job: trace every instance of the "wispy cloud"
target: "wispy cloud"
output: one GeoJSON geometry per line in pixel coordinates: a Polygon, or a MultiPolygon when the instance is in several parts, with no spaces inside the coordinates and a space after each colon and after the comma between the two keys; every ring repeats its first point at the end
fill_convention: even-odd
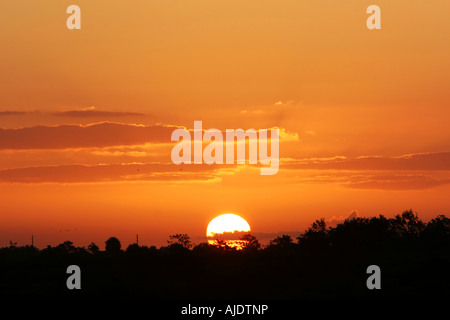
{"type": "Polygon", "coordinates": [[[360,176],[358,179],[350,179],[347,184],[347,187],[355,189],[366,189],[389,190],[421,190],[448,184],[450,183],[450,177],[447,175],[443,176],[439,175],[415,174],[385,174],[381,175],[360,176]]]}
{"type": "Polygon", "coordinates": [[[450,170],[450,152],[441,152],[439,153],[423,153],[404,155],[397,157],[367,156],[354,158],[338,157],[322,158],[300,159],[288,159],[285,163],[284,168],[289,169],[309,169],[328,170],[332,169],[337,170],[450,170]]]}
{"type": "MultiPolygon", "coordinates": [[[[377,171],[373,170],[369,171],[339,170],[299,170],[291,179],[292,183],[309,184],[335,184],[343,187],[355,189],[392,190],[422,190],[450,183],[450,172],[446,171],[407,171],[399,172],[394,170],[390,171],[377,171]]],[[[280,172],[283,172],[283,165],[280,165],[280,172]]]]}
{"type": "Polygon", "coordinates": [[[62,111],[53,113],[53,115],[60,116],[68,117],[89,118],[96,118],[117,117],[129,117],[144,116],[146,115],[142,113],[130,112],[122,112],[106,111],[92,110],[88,109],[90,110],[76,110],[62,111]]]}
{"type": "Polygon", "coordinates": [[[288,101],[278,101],[274,103],[274,105],[279,106],[286,106],[291,105],[295,103],[294,100],[290,100],[288,101]]]}
{"type": "Polygon", "coordinates": [[[312,130],[309,130],[305,131],[305,134],[313,136],[315,136],[318,134],[314,131],[312,130]]]}
{"type": "MultiPolygon", "coordinates": [[[[10,149],[15,150],[40,149],[57,149],[80,148],[99,148],[119,146],[125,146],[149,144],[172,143],[171,138],[172,132],[177,128],[181,128],[181,126],[167,125],[160,124],[152,125],[146,125],[128,124],[113,122],[101,122],[85,125],[73,124],[67,125],[45,126],[37,126],[24,128],[10,129],[0,128],[0,150],[10,149]]],[[[294,132],[288,132],[283,128],[279,128],[280,138],[280,142],[298,141],[298,134],[294,132]]],[[[224,136],[227,134],[222,132],[224,136]]]]}
{"type": "Polygon", "coordinates": [[[411,154],[394,157],[372,156],[362,156],[354,158],[348,158],[344,156],[339,156],[324,158],[312,158],[302,159],[282,158],[280,162],[280,172],[291,171],[290,175],[295,183],[322,184],[337,184],[347,188],[360,189],[393,190],[421,190],[444,185],[450,183],[450,152],[442,152],[438,153],[425,153],[411,154]]]}
{"type": "Polygon", "coordinates": [[[326,220],[327,224],[332,225],[330,226],[335,226],[338,224],[342,223],[346,220],[349,220],[360,217],[360,215],[358,211],[357,210],[353,210],[346,216],[334,216],[326,220]]]}
{"type": "Polygon", "coordinates": [[[25,115],[30,113],[31,112],[21,111],[0,111],[0,116],[4,116],[19,115],[25,115]]]}
{"type": "Polygon", "coordinates": [[[230,165],[225,167],[214,165],[179,165],[160,163],[128,163],[126,164],[84,165],[63,165],[17,168],[0,170],[0,182],[7,183],[81,183],[104,182],[137,181],[219,181],[221,172],[227,173],[235,167],[230,165]]]}
{"type": "Polygon", "coordinates": [[[102,147],[126,145],[133,145],[149,143],[166,143],[170,142],[171,133],[176,127],[165,125],[139,125],[108,122],[102,122],[86,125],[71,125],[41,126],[13,129],[4,129],[0,128],[0,149],[53,149],[76,148],[102,147]]]}
{"type": "Polygon", "coordinates": [[[143,113],[124,111],[118,111],[98,110],[94,107],[87,107],[89,108],[84,108],[72,110],[67,110],[52,112],[36,111],[20,111],[12,110],[0,111],[0,116],[12,116],[31,115],[36,114],[47,115],[51,115],[61,117],[88,118],[103,118],[104,121],[109,118],[130,117],[142,117],[147,115],[143,113]]]}

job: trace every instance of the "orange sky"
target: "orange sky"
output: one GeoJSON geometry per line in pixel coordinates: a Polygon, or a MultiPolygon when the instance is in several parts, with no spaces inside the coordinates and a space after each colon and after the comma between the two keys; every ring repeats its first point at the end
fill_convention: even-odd
{"type": "Polygon", "coordinates": [[[283,232],[298,234],[319,217],[335,224],[356,210],[361,217],[382,214],[390,217],[412,207],[425,221],[449,211],[450,154],[448,120],[450,116],[450,29],[448,25],[449,2],[444,0],[430,2],[411,0],[384,1],[336,0],[306,1],[293,0],[231,1],[214,0],[134,1],[32,1],[17,0],[1,2],[0,41],[0,247],[16,241],[21,245],[29,243],[33,233],[37,247],[57,244],[68,239],[81,246],[93,241],[102,246],[109,236],[116,236],[127,246],[138,232],[141,244],[161,246],[174,233],[189,233],[196,243],[203,241],[208,222],[220,213],[233,212],[245,218],[263,242],[283,232]],[[276,176],[260,176],[258,168],[243,166],[184,166],[182,170],[170,163],[170,135],[174,128],[182,126],[192,129],[194,120],[202,120],[204,129],[281,128],[280,169],[276,176]],[[369,31],[366,27],[366,8],[372,4],[380,5],[382,12],[382,30],[369,31]],[[78,4],[82,11],[82,30],[66,29],[66,7],[71,4],[78,4]]]}

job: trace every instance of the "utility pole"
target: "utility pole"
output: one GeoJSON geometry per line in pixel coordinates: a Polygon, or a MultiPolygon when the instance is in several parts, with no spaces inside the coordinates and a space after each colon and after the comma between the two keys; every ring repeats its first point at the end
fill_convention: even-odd
{"type": "Polygon", "coordinates": [[[138,238],[138,233],[136,236],[136,244],[139,245],[138,238]]]}
{"type": "Polygon", "coordinates": [[[32,241],[31,246],[34,247],[34,236],[32,235],[31,239],[32,241]]]}

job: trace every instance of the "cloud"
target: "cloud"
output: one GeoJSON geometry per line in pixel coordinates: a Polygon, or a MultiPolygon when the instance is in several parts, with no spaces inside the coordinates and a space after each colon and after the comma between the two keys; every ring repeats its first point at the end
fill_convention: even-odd
{"type": "Polygon", "coordinates": [[[442,152],[438,153],[424,153],[404,155],[397,157],[367,156],[350,159],[343,157],[339,157],[325,158],[322,160],[316,158],[308,159],[291,159],[284,164],[284,168],[291,169],[315,169],[322,170],[326,169],[341,170],[450,170],[450,152],[442,152]]]}
{"type": "Polygon", "coordinates": [[[273,240],[278,237],[284,235],[290,235],[294,243],[298,241],[296,239],[301,233],[302,235],[303,231],[279,231],[277,232],[269,232],[271,233],[265,232],[249,232],[253,235],[262,243],[266,243],[266,245],[269,241],[273,240]]]}
{"type": "MultiPolygon", "coordinates": [[[[152,143],[156,144],[165,143],[171,143],[171,135],[174,130],[182,127],[178,126],[156,124],[158,125],[145,125],[127,124],[112,122],[102,122],[85,125],[75,124],[50,126],[37,126],[24,128],[10,129],[0,128],[0,150],[10,149],[15,150],[42,149],[94,148],[100,148],[118,146],[140,145],[152,143]]],[[[298,141],[298,133],[287,132],[284,128],[280,128],[280,142],[294,141],[298,141]]],[[[224,138],[226,133],[222,132],[224,138]]]]}
{"type": "Polygon", "coordinates": [[[331,226],[335,226],[338,224],[342,223],[346,220],[349,220],[354,219],[360,217],[359,212],[356,210],[352,210],[350,214],[344,217],[345,216],[337,216],[339,217],[334,216],[326,220],[326,223],[331,226]]]}
{"type": "Polygon", "coordinates": [[[126,145],[133,145],[149,143],[169,143],[172,131],[177,127],[162,125],[143,125],[125,124],[109,122],[102,122],[86,125],[68,125],[46,126],[39,126],[15,129],[4,129],[0,128],[0,149],[53,149],[76,148],[104,147],[126,145]]]}
{"type": "Polygon", "coordinates": [[[293,126],[292,128],[297,128],[298,126],[293,119],[299,116],[299,112],[301,112],[303,104],[292,100],[290,101],[278,101],[274,103],[261,105],[247,106],[239,111],[245,123],[250,123],[254,126],[261,128],[273,126],[290,128],[288,127],[293,126]]]}
{"type": "Polygon", "coordinates": [[[237,240],[241,238],[243,236],[252,232],[246,231],[231,231],[233,232],[214,233],[211,234],[213,235],[207,238],[210,240],[218,239],[229,240],[237,240]]]}
{"type": "Polygon", "coordinates": [[[281,142],[286,142],[299,141],[299,137],[298,133],[294,132],[290,132],[286,131],[287,130],[283,128],[279,128],[280,143],[281,142]]]}
{"type": "Polygon", "coordinates": [[[331,157],[315,157],[298,159],[292,158],[283,158],[279,160],[285,165],[290,165],[290,169],[293,166],[298,165],[298,166],[311,164],[312,163],[323,163],[328,162],[339,161],[347,159],[347,157],[345,156],[335,156],[331,157]]]}
{"type": "Polygon", "coordinates": [[[0,116],[20,115],[37,114],[48,114],[61,117],[91,118],[96,118],[103,117],[101,118],[116,117],[138,117],[145,116],[146,114],[134,112],[107,111],[95,110],[95,107],[91,107],[87,108],[81,109],[54,112],[50,112],[30,111],[14,111],[10,110],[4,111],[0,111],[0,116]]]}
{"type": "Polygon", "coordinates": [[[288,100],[290,101],[284,101],[286,102],[280,101],[278,101],[274,103],[274,105],[279,106],[286,106],[291,105],[295,102],[292,100],[288,100]]]}
{"type": "Polygon", "coordinates": [[[301,183],[321,184],[332,183],[355,189],[400,190],[421,190],[444,185],[450,183],[450,152],[442,152],[438,153],[425,153],[404,155],[397,157],[367,156],[350,159],[344,156],[339,156],[324,158],[312,158],[302,159],[282,158],[280,162],[280,171],[286,170],[296,172],[293,181],[301,183]]]}
{"type": "Polygon", "coordinates": [[[314,131],[312,130],[309,130],[305,131],[305,134],[313,136],[315,136],[318,134],[314,131]]]}
{"type": "Polygon", "coordinates": [[[86,118],[93,117],[91,118],[98,117],[125,117],[140,116],[144,116],[146,115],[142,113],[128,112],[117,112],[109,111],[87,110],[71,110],[69,111],[64,111],[53,113],[53,115],[60,116],[71,117],[86,118]]]}
{"type": "Polygon", "coordinates": [[[261,244],[266,245],[272,240],[276,239],[278,237],[283,235],[287,235],[291,236],[293,242],[296,243],[298,239],[296,239],[299,235],[303,233],[302,231],[285,231],[271,232],[245,231],[247,232],[241,231],[235,231],[233,232],[225,232],[221,234],[214,234],[213,238],[209,237],[207,239],[213,239],[234,240],[238,239],[242,236],[250,233],[252,235],[256,237],[256,238],[261,244]]]}
{"type": "Polygon", "coordinates": [[[29,112],[21,111],[0,111],[0,116],[18,115],[24,115],[29,114],[29,112]]]}
{"type": "Polygon", "coordinates": [[[124,156],[133,157],[148,157],[149,153],[145,151],[119,151],[99,150],[95,150],[91,152],[92,155],[110,157],[120,157],[124,156]]]}
{"type": "Polygon", "coordinates": [[[223,172],[232,170],[234,166],[202,165],[180,165],[157,163],[142,164],[136,163],[129,164],[85,165],[64,165],[33,167],[5,169],[0,170],[0,182],[7,183],[80,183],[103,182],[126,181],[219,181],[219,175],[223,172]]]}
{"type": "Polygon", "coordinates": [[[450,183],[450,178],[447,176],[441,177],[437,176],[404,174],[404,175],[393,174],[391,175],[375,175],[364,178],[356,179],[351,179],[347,185],[347,187],[355,189],[367,189],[390,190],[422,190],[450,183]]]}
{"type": "MultiPolygon", "coordinates": [[[[352,171],[344,170],[340,171],[332,170],[308,170],[302,171],[300,170],[291,181],[304,184],[337,184],[347,188],[358,189],[397,190],[421,190],[448,184],[450,183],[450,172],[434,171],[394,171],[352,171]]],[[[279,169],[282,170],[282,164],[279,169]]]]}

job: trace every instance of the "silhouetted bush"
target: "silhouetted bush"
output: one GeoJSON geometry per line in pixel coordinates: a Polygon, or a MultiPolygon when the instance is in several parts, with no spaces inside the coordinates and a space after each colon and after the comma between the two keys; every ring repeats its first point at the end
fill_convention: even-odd
{"type": "Polygon", "coordinates": [[[190,237],[186,234],[177,234],[173,235],[170,235],[169,237],[168,244],[170,249],[171,246],[175,250],[179,250],[178,247],[181,247],[185,249],[190,249],[193,245],[191,242],[190,237]]]}
{"type": "Polygon", "coordinates": [[[100,248],[93,242],[91,242],[88,246],[87,251],[91,253],[92,254],[98,254],[100,252],[100,248]]]}
{"type": "Polygon", "coordinates": [[[110,237],[105,243],[105,251],[111,254],[117,254],[121,252],[121,244],[119,240],[115,237],[110,237]]]}

